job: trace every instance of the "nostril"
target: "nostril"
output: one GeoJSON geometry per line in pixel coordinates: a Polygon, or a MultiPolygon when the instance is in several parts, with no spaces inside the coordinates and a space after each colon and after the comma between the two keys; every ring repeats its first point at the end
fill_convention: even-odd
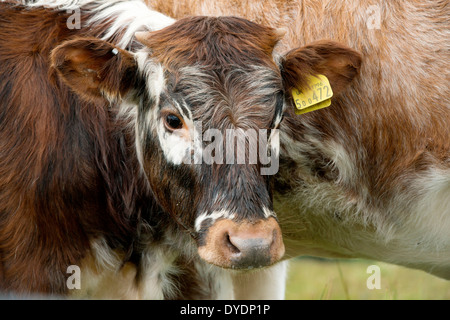
{"type": "Polygon", "coordinates": [[[226,246],[228,247],[232,254],[239,254],[241,252],[238,247],[234,245],[231,239],[229,234],[227,232],[226,237],[226,246]]]}

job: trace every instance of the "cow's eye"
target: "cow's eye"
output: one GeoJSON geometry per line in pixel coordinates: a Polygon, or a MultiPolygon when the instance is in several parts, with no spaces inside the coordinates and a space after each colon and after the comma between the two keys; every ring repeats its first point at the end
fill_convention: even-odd
{"type": "Polygon", "coordinates": [[[164,118],[164,122],[166,127],[169,131],[173,131],[179,129],[181,129],[183,126],[183,122],[180,118],[180,117],[176,115],[171,113],[172,114],[167,114],[164,118]]]}

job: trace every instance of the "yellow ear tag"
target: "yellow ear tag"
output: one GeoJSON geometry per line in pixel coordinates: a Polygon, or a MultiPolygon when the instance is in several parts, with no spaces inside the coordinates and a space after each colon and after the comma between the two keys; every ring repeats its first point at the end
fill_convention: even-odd
{"type": "Polygon", "coordinates": [[[333,96],[333,92],[331,86],[327,77],[323,75],[318,75],[316,76],[310,76],[307,81],[309,88],[302,90],[295,88],[292,91],[293,100],[294,100],[296,108],[296,114],[303,114],[331,106],[331,99],[333,96]]]}

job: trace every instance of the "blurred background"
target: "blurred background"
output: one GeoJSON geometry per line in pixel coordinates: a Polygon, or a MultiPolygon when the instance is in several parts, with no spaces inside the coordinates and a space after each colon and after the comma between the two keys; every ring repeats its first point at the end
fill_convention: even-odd
{"type": "Polygon", "coordinates": [[[291,260],[289,267],[286,294],[286,300],[302,300],[306,299],[321,300],[450,300],[450,282],[425,273],[425,272],[380,262],[367,260],[346,260],[303,257],[291,260]],[[368,290],[367,280],[373,273],[367,273],[367,268],[372,265],[377,265],[380,269],[381,289],[368,290]]]}

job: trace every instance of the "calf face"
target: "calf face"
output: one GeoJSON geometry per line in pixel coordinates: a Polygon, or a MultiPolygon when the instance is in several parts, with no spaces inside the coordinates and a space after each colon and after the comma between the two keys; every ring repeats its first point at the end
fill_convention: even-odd
{"type": "Polygon", "coordinates": [[[135,38],[145,46],[133,54],[98,39],[77,39],[66,42],[53,51],[53,65],[65,82],[86,99],[107,99],[120,104],[124,114],[128,115],[135,125],[137,154],[156,198],[165,211],[196,239],[200,256],[208,262],[222,267],[243,269],[270,265],[278,261],[285,253],[281,232],[272,204],[271,187],[271,175],[276,173],[277,149],[277,128],[281,121],[285,106],[291,103],[289,92],[295,86],[306,86],[305,78],[313,74],[324,74],[329,78],[335,93],[339,93],[356,75],[360,64],[360,56],[352,50],[328,41],[318,43],[292,51],[275,60],[272,52],[281,35],[279,31],[234,17],[195,17],[181,20],[162,30],[149,33],[138,33],[135,38]]]}

